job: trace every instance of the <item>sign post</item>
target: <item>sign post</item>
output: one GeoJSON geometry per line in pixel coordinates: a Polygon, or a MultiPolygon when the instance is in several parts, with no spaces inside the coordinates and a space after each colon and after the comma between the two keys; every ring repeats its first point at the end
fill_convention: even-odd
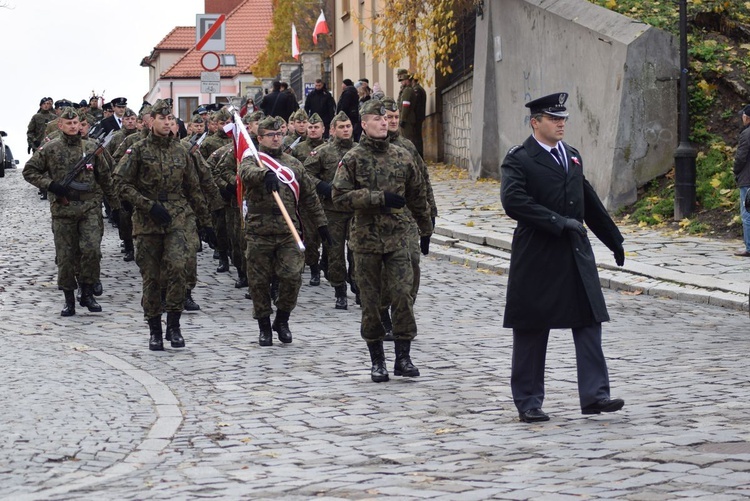
{"type": "Polygon", "coordinates": [[[215,51],[220,52],[226,50],[226,15],[222,14],[196,14],[196,50],[201,51],[215,51]]]}

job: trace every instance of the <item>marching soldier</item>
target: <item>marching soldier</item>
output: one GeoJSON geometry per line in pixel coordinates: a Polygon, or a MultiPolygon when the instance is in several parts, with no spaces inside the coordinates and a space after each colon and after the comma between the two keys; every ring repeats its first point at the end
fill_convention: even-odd
{"type": "Polygon", "coordinates": [[[210,225],[210,219],[188,151],[174,139],[171,129],[174,118],[169,105],[163,100],[158,100],[151,108],[152,126],[151,134],[128,149],[116,169],[115,174],[122,197],[134,206],[133,225],[137,244],[135,257],[143,278],[143,293],[142,304],[150,329],[149,350],[164,350],[162,339],[160,277],[162,271],[166,273],[167,282],[166,299],[167,323],[166,338],[174,349],[184,347],[185,342],[180,329],[180,319],[184,304],[186,285],[185,271],[190,251],[186,234],[189,229],[189,220],[194,210],[204,242],[215,243],[215,235],[210,225]],[[191,211],[189,200],[195,204],[191,211]]]}
{"type": "Polygon", "coordinates": [[[366,340],[372,363],[371,378],[375,383],[389,380],[383,348],[384,329],[380,319],[381,283],[387,284],[392,306],[396,357],[394,369],[395,376],[419,377],[419,372],[410,359],[411,342],[417,334],[411,293],[413,281],[409,244],[411,221],[403,209],[406,205],[416,220],[421,234],[420,245],[423,254],[428,254],[432,226],[424,181],[411,154],[402,148],[389,143],[385,108],[380,100],[370,99],[361,109],[361,120],[363,131],[359,144],[345,154],[333,180],[333,205],[341,209],[354,211],[349,242],[354,253],[356,278],[361,292],[362,313],[361,336],[366,340]]]}
{"type": "Polygon", "coordinates": [[[80,133],[79,115],[70,106],[61,112],[57,125],[62,133],[61,137],[42,145],[25,165],[23,175],[28,182],[53,194],[49,197],[58,271],[58,288],[64,291],[65,305],[61,313],[62,317],[75,315],[75,289],[80,285],[81,293],[80,305],[92,312],[101,312],[102,308],[93,297],[93,287],[99,282],[101,254],[100,244],[103,232],[103,223],[101,210],[102,192],[109,198],[115,211],[120,209],[113,189],[110,170],[101,156],[94,156],[74,178],[75,188],[62,184],[63,180],[77,163],[97,148],[93,141],[84,140],[80,133]],[[76,280],[76,268],[79,268],[79,281],[76,280]]]}
{"type": "Polygon", "coordinates": [[[252,156],[246,157],[241,163],[240,172],[248,208],[245,218],[245,226],[247,273],[254,309],[253,317],[258,321],[260,331],[259,342],[261,346],[272,346],[272,329],[278,333],[279,340],[283,343],[292,343],[292,335],[288,323],[291,311],[295,308],[301,283],[301,272],[304,265],[304,259],[272,195],[277,191],[297,231],[302,230],[297,211],[306,213],[317,229],[323,240],[330,241],[324,213],[315,191],[315,185],[300,163],[293,157],[282,152],[281,121],[273,117],[267,117],[258,124],[258,136],[260,144],[260,152],[269,156],[275,170],[265,165],[258,165],[252,156]],[[269,285],[274,274],[278,277],[280,284],[276,316],[272,325],[270,319],[272,311],[269,285]]]}
{"type": "Polygon", "coordinates": [[[52,110],[53,100],[49,96],[41,99],[40,104],[40,108],[37,113],[33,115],[28,125],[27,132],[27,143],[28,145],[27,152],[32,153],[41,145],[45,135],[45,131],[48,123],[56,119],[57,115],[52,110]]]}
{"type": "Polygon", "coordinates": [[[351,209],[344,209],[334,206],[331,197],[331,185],[339,163],[346,152],[355,145],[352,139],[353,127],[347,115],[343,112],[339,112],[333,119],[330,125],[332,140],[314,149],[304,163],[306,169],[316,183],[316,189],[325,213],[331,235],[331,245],[324,243],[328,258],[328,279],[335,291],[335,309],[348,309],[346,286],[347,273],[345,243],[348,233],[349,223],[353,213],[351,209]]]}

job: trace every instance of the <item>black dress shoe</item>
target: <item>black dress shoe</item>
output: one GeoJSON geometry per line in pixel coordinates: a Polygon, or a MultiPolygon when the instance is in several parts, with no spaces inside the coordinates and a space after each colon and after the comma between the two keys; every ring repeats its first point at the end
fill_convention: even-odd
{"type": "Polygon", "coordinates": [[[614,399],[604,398],[594,403],[582,408],[582,414],[586,415],[599,414],[603,412],[616,412],[623,408],[624,404],[624,400],[620,399],[614,399]]]}
{"type": "Polygon", "coordinates": [[[539,408],[535,409],[531,409],[526,411],[519,412],[519,417],[520,421],[528,423],[541,422],[547,421],[551,418],[539,408]]]}

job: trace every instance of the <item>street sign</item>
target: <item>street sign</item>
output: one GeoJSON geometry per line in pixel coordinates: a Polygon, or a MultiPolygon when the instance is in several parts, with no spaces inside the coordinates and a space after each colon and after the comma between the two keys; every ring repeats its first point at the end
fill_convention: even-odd
{"type": "Polygon", "coordinates": [[[304,86],[304,95],[306,96],[310,94],[315,88],[315,84],[313,83],[305,83],[304,86]]]}
{"type": "Polygon", "coordinates": [[[201,58],[201,64],[203,68],[206,72],[213,72],[219,68],[221,60],[218,54],[212,51],[208,51],[203,54],[201,58]]]}
{"type": "Polygon", "coordinates": [[[201,93],[211,94],[215,94],[220,92],[221,85],[220,72],[201,72],[201,78],[200,82],[201,88],[201,93]]]}
{"type": "Polygon", "coordinates": [[[220,52],[226,50],[226,22],[226,15],[222,14],[196,14],[196,50],[201,51],[215,51],[220,52]]]}

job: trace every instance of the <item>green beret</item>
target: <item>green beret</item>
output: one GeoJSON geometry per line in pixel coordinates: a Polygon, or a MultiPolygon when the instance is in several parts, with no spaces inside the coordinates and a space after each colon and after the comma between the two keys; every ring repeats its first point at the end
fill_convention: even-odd
{"type": "Polygon", "coordinates": [[[266,117],[258,123],[258,128],[259,132],[262,131],[269,131],[267,130],[275,131],[280,130],[282,126],[281,120],[276,117],[266,117]]]}
{"type": "Polygon", "coordinates": [[[246,114],[243,118],[243,123],[247,124],[251,122],[258,122],[266,117],[263,111],[259,110],[252,113],[248,114],[246,114]]]}
{"type": "Polygon", "coordinates": [[[343,122],[348,121],[350,120],[348,116],[345,112],[341,111],[339,113],[335,115],[331,121],[330,126],[331,128],[335,128],[336,124],[339,122],[343,122]]]}
{"type": "Polygon", "coordinates": [[[151,116],[160,115],[167,116],[172,113],[172,107],[168,104],[166,100],[158,99],[151,107],[151,116]]]}
{"type": "Polygon", "coordinates": [[[132,109],[128,108],[126,108],[126,111],[125,111],[123,116],[126,117],[132,117],[136,116],[136,114],[132,109]]]}
{"type": "Polygon", "coordinates": [[[232,118],[232,114],[225,108],[221,109],[215,113],[215,117],[214,117],[216,121],[225,121],[223,122],[230,121],[232,118]]]}
{"type": "Polygon", "coordinates": [[[369,115],[376,115],[385,116],[386,110],[383,104],[380,100],[374,99],[370,99],[364,103],[360,112],[360,116],[369,115]]]}
{"type": "Polygon", "coordinates": [[[144,116],[152,114],[151,113],[152,109],[150,105],[146,105],[142,107],[138,116],[138,118],[143,119],[144,116]]]}
{"type": "Polygon", "coordinates": [[[75,119],[79,119],[79,116],[77,112],[74,108],[70,107],[64,107],[59,117],[59,118],[64,119],[70,120],[75,119]]]}
{"type": "Polygon", "coordinates": [[[196,123],[201,124],[206,123],[200,115],[196,115],[192,120],[192,123],[196,123]]]}
{"type": "Polygon", "coordinates": [[[384,97],[381,101],[387,111],[389,111],[394,112],[399,110],[398,106],[396,102],[393,98],[389,97],[384,97]]]}
{"type": "Polygon", "coordinates": [[[295,121],[308,121],[309,119],[308,115],[305,111],[304,109],[300,109],[293,115],[295,121]]]}
{"type": "Polygon", "coordinates": [[[321,118],[317,113],[313,113],[312,116],[309,117],[308,122],[310,124],[324,123],[323,122],[321,118]]]}

